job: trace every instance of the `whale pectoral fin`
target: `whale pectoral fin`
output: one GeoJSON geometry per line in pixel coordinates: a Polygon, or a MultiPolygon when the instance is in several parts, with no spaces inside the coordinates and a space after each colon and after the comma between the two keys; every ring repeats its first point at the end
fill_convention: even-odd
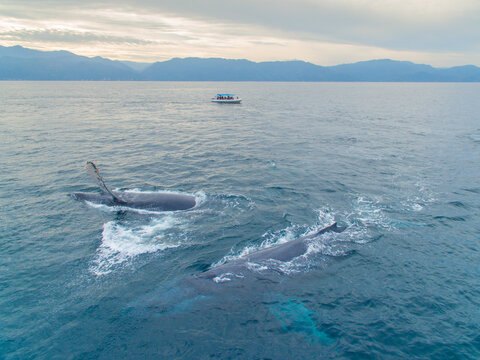
{"type": "Polygon", "coordinates": [[[124,204],[125,202],[113,193],[106,185],[98,169],[95,164],[91,161],[87,161],[85,167],[86,167],[86,171],[94,180],[103,192],[110,195],[114,200],[115,201],[121,204],[124,204]]]}

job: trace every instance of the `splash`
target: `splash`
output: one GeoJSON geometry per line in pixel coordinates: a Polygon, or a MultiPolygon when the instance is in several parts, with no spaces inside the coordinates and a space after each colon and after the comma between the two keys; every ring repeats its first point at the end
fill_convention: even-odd
{"type": "Polygon", "coordinates": [[[117,268],[127,266],[135,258],[143,254],[153,253],[167,249],[177,247],[181,245],[181,241],[177,238],[169,238],[169,230],[180,225],[182,220],[172,215],[156,219],[153,219],[148,225],[132,226],[115,221],[111,221],[103,225],[102,241],[92,265],[89,270],[97,276],[108,274],[117,268]]]}

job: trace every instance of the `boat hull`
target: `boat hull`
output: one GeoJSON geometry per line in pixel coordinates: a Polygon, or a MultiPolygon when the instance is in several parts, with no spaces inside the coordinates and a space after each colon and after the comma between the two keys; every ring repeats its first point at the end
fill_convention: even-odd
{"type": "Polygon", "coordinates": [[[241,99],[222,100],[212,99],[211,101],[216,103],[233,104],[239,104],[241,103],[241,99]]]}

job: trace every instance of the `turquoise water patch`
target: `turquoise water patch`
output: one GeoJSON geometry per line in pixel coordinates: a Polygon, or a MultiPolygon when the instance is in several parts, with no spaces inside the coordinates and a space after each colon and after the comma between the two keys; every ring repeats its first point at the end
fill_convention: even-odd
{"type": "Polygon", "coordinates": [[[287,298],[280,295],[276,295],[277,299],[275,303],[269,305],[268,309],[280,323],[283,332],[291,332],[303,334],[309,342],[316,342],[325,345],[330,345],[336,341],[324,331],[320,330],[314,318],[316,314],[311,311],[299,300],[295,298],[287,298]]]}

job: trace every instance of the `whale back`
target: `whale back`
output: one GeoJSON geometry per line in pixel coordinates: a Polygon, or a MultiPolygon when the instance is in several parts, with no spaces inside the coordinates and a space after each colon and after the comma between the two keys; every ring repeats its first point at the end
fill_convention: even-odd
{"type": "Polygon", "coordinates": [[[171,211],[192,209],[196,204],[196,199],[194,195],[176,193],[164,192],[142,192],[138,193],[132,192],[123,192],[121,196],[126,205],[130,207],[150,210],[171,211]]]}
{"type": "Polygon", "coordinates": [[[345,230],[347,228],[340,225],[339,227],[336,222],[331,225],[324,228],[312,234],[306,236],[302,236],[290,241],[265,248],[241,257],[235,260],[211,268],[205,272],[196,276],[198,278],[212,278],[226,272],[234,272],[239,269],[244,270],[247,263],[255,263],[272,260],[284,262],[290,261],[299,256],[305,254],[308,249],[308,245],[307,240],[315,238],[318,236],[328,232],[334,232],[339,233],[345,230]]]}

